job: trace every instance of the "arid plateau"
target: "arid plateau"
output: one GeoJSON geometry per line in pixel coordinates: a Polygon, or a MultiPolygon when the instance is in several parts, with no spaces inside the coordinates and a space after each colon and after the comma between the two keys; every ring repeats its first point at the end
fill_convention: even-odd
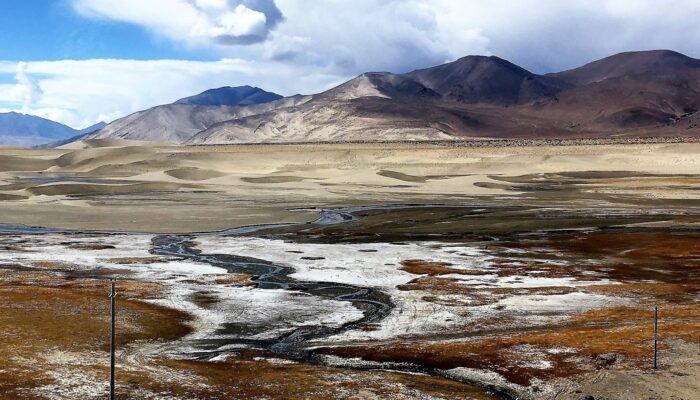
{"type": "Polygon", "coordinates": [[[700,383],[700,144],[662,141],[637,143],[493,143],[480,141],[395,143],[277,144],[186,146],[95,138],[48,149],[0,149],[0,325],[0,383],[3,398],[103,398],[108,382],[109,278],[118,278],[117,375],[120,398],[159,399],[223,398],[474,399],[697,399],[700,383]],[[658,307],[658,369],[652,369],[654,307],[658,307]]]}

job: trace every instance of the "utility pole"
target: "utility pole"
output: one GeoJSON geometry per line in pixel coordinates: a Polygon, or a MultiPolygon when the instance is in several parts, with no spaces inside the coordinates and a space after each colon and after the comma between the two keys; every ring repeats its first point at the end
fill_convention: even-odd
{"type": "Polygon", "coordinates": [[[111,327],[110,350],[110,400],[115,400],[115,353],[116,343],[115,339],[116,315],[116,279],[111,279],[111,290],[109,295],[111,302],[111,327]]]}
{"type": "Polygon", "coordinates": [[[658,306],[655,306],[654,317],[654,324],[653,329],[654,339],[653,348],[654,346],[653,353],[653,369],[657,369],[657,346],[658,324],[658,306]]]}

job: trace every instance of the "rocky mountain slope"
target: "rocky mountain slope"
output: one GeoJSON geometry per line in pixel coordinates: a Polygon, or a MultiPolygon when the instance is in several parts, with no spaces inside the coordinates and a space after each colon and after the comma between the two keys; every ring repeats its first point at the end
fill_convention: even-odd
{"type": "MultiPolygon", "coordinates": [[[[119,139],[157,141],[180,143],[187,141],[196,134],[220,122],[237,119],[266,112],[278,108],[282,108],[296,105],[308,100],[307,96],[293,96],[259,104],[241,105],[234,105],[220,104],[210,105],[192,104],[197,102],[212,103],[211,97],[195,97],[184,99],[172,104],[157,106],[147,110],[138,112],[117,120],[98,131],[81,139],[119,139]]],[[[243,100],[247,102],[252,100],[248,98],[243,100]]],[[[261,97],[256,99],[262,101],[261,97]]]]}
{"type": "Polygon", "coordinates": [[[559,80],[551,77],[537,75],[498,57],[468,56],[453,62],[430,68],[415,71],[402,75],[407,78],[412,79],[439,93],[443,99],[472,104],[479,103],[486,103],[506,106],[525,103],[546,96],[552,96],[569,85],[559,80]]]}
{"type": "Polygon", "coordinates": [[[430,140],[489,137],[496,138],[659,136],[700,136],[698,109],[700,105],[700,61],[672,51],[652,51],[622,53],[567,71],[543,75],[533,73],[498,57],[468,56],[446,64],[402,74],[384,72],[366,73],[334,88],[312,96],[285,98],[261,104],[245,105],[206,105],[214,95],[195,95],[197,105],[177,103],[140,112],[111,124],[90,137],[165,141],[192,144],[279,142],[410,140],[430,140]]]}

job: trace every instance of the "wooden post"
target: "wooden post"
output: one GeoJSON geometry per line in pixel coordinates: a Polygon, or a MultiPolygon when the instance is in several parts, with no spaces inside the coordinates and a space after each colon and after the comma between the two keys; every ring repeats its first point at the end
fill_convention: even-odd
{"type": "Polygon", "coordinates": [[[111,326],[110,349],[110,400],[115,400],[115,353],[116,343],[115,339],[116,335],[115,329],[116,325],[116,279],[111,279],[111,291],[109,296],[111,301],[111,326]]]}
{"type": "Polygon", "coordinates": [[[654,319],[653,334],[654,332],[653,354],[653,369],[657,369],[657,347],[658,325],[658,306],[655,306],[654,319]]]}

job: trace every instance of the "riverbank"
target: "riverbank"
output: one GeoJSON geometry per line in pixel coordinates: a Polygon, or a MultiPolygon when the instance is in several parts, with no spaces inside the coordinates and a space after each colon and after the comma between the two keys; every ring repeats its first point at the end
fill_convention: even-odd
{"type": "MultiPolygon", "coordinates": [[[[125,295],[174,313],[170,322],[192,330],[169,338],[157,336],[129,344],[119,358],[129,383],[138,382],[140,398],[161,397],[166,389],[173,399],[197,395],[208,397],[224,382],[236,387],[223,392],[268,397],[269,388],[328,394],[327,382],[345,374],[353,388],[370,376],[388,374],[393,386],[366,386],[367,396],[395,393],[392,398],[487,398],[491,392],[498,398],[556,399],[564,393],[573,397],[606,391],[592,376],[603,377],[618,387],[646,369],[649,359],[649,309],[658,304],[662,311],[661,335],[662,377],[681,367],[693,372],[693,357],[675,358],[679,351],[692,352],[699,342],[697,295],[700,285],[697,229],[685,211],[676,216],[665,211],[657,216],[618,213],[615,220],[586,215],[587,226],[573,229],[542,229],[538,208],[404,207],[337,209],[338,218],[325,216],[317,223],[188,235],[147,235],[15,230],[2,236],[4,276],[22,275],[8,289],[30,291],[104,284],[111,276],[128,283],[125,295]],[[254,368],[255,362],[273,366],[266,382],[256,386],[242,382],[239,368],[254,368]],[[282,381],[274,375],[297,370],[314,378],[320,387],[282,381]],[[470,233],[444,230],[444,222],[466,220],[486,231],[470,233]],[[521,232],[492,230],[491,226],[518,216],[521,232]],[[426,380],[435,380],[431,390],[414,386],[426,380]],[[191,379],[207,380],[207,385],[190,385],[191,379]],[[132,292],[134,282],[149,291],[132,292]],[[35,281],[48,274],[53,281],[35,281]]],[[[19,384],[22,388],[55,388],[52,378],[70,382],[69,398],[91,393],[78,377],[83,367],[97,380],[102,350],[92,349],[87,365],[78,354],[60,360],[73,376],[44,377],[45,381],[19,384]]],[[[576,216],[560,214],[548,223],[565,228],[576,216]]],[[[651,377],[629,392],[639,394],[656,378],[651,377]]],[[[670,387],[656,389],[661,395],[682,393],[670,387]]],[[[99,313],[88,324],[108,326],[99,313]]],[[[22,309],[24,303],[14,298],[5,305],[22,309]]],[[[87,337],[80,332],[72,340],[79,343],[87,337]]],[[[55,346],[73,351],[69,341],[55,346]]],[[[348,393],[333,391],[335,397],[350,398],[348,393]]],[[[54,295],[60,303],[64,295],[59,292],[54,295]]]]}

